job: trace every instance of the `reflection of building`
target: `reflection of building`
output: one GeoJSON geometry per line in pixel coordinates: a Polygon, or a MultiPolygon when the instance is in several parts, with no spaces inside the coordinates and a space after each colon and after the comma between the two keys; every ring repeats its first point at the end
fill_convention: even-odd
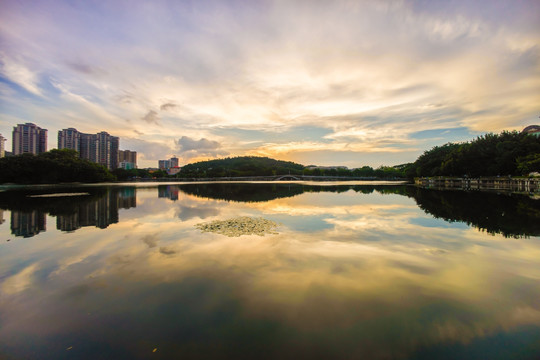
{"type": "Polygon", "coordinates": [[[135,188],[128,188],[126,189],[112,189],[98,199],[95,199],[89,202],[81,202],[76,210],[72,214],[66,215],[59,215],[57,218],[57,229],[64,231],[73,231],[85,226],[95,226],[101,228],[106,228],[111,224],[119,222],[119,216],[118,212],[120,208],[124,209],[128,209],[132,207],[136,207],[136,192],[135,188]]]}
{"type": "Polygon", "coordinates": [[[118,195],[118,204],[119,208],[126,209],[133,208],[131,207],[136,207],[136,190],[135,186],[130,188],[123,188],[119,190],[118,195]]]}
{"type": "Polygon", "coordinates": [[[161,198],[167,198],[174,201],[178,200],[178,196],[179,190],[178,186],[172,185],[173,186],[170,185],[166,186],[159,186],[158,189],[158,197],[161,198]]]}
{"type": "Polygon", "coordinates": [[[46,213],[35,210],[31,211],[24,211],[11,210],[11,233],[16,236],[31,237],[36,235],[42,231],[46,231],[46,213]]]}
{"type": "Polygon", "coordinates": [[[79,214],[80,213],[76,212],[75,213],[68,215],[59,215],[57,218],[57,228],[58,230],[67,231],[69,232],[74,231],[81,227],[80,224],[79,214]]]}
{"type": "Polygon", "coordinates": [[[43,129],[32,123],[27,123],[23,124],[19,124],[13,128],[12,139],[13,155],[17,155],[25,153],[39,154],[47,151],[47,130],[43,129]]]}

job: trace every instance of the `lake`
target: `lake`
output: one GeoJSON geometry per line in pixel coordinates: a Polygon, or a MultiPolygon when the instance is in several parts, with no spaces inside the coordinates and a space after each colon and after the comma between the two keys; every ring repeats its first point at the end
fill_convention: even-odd
{"type": "Polygon", "coordinates": [[[233,183],[139,184],[20,188],[0,193],[0,358],[15,359],[473,359],[540,359],[540,200],[521,195],[421,189],[413,186],[358,182],[354,183],[233,183]]]}

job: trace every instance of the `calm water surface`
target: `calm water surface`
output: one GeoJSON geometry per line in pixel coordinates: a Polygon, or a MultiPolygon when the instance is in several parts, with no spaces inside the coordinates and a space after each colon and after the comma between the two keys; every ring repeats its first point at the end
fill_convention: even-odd
{"type": "Polygon", "coordinates": [[[471,192],[425,190],[406,186],[357,185],[249,184],[214,184],[99,186],[13,190],[0,192],[0,284],[0,358],[15,359],[245,359],[540,359],[540,201],[524,196],[471,192]],[[277,234],[230,237],[197,229],[196,224],[239,217],[264,218],[278,223],[277,234]],[[28,197],[32,195],[69,192],[87,194],[67,197],[28,197]]]}

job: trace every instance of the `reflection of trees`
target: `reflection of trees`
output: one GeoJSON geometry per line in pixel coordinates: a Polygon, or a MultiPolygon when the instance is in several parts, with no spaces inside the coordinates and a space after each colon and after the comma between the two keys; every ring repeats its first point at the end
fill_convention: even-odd
{"type": "MultiPolygon", "coordinates": [[[[382,193],[405,194],[405,185],[361,185],[309,185],[293,183],[207,183],[205,184],[189,184],[170,186],[166,186],[169,192],[171,187],[176,187],[186,194],[193,195],[198,197],[222,200],[242,202],[261,202],[268,201],[280,198],[292,197],[307,192],[315,193],[320,192],[333,192],[342,193],[350,190],[367,194],[371,193],[375,191],[382,193]]],[[[161,191],[165,193],[165,189],[161,191]]]]}
{"type": "Polygon", "coordinates": [[[212,184],[186,184],[177,186],[178,189],[187,194],[203,198],[242,202],[261,202],[268,201],[279,198],[290,197],[300,194],[304,192],[304,187],[299,184],[288,184],[278,183],[274,184],[234,183],[214,183],[212,184]]]}
{"type": "Polygon", "coordinates": [[[335,192],[339,193],[351,190],[358,193],[367,194],[375,192],[382,194],[396,194],[414,198],[421,209],[437,218],[441,218],[450,222],[462,222],[493,234],[500,233],[507,237],[530,236],[540,236],[540,212],[537,201],[526,196],[490,193],[486,192],[442,191],[403,185],[339,185],[325,186],[297,184],[248,184],[220,183],[218,184],[196,184],[178,185],[179,189],[186,193],[200,197],[232,201],[258,202],[294,196],[307,192],[315,193],[320,192],[335,192]]]}
{"type": "Polygon", "coordinates": [[[95,226],[101,228],[107,228],[110,224],[119,222],[118,212],[120,208],[128,209],[136,206],[136,195],[134,187],[114,188],[99,188],[95,187],[87,188],[80,188],[63,189],[54,188],[54,192],[86,192],[90,195],[63,197],[34,198],[27,195],[49,193],[53,190],[32,190],[8,191],[0,193],[0,208],[11,210],[11,225],[12,233],[17,236],[31,237],[46,229],[45,219],[47,214],[57,217],[57,229],[64,231],[72,231],[87,226],[95,226]]]}
{"type": "MultiPolygon", "coordinates": [[[[242,202],[262,202],[280,198],[292,197],[303,193],[334,192],[340,193],[350,191],[365,194],[376,192],[382,194],[396,194],[414,198],[420,208],[435,217],[451,222],[462,222],[494,234],[500,233],[507,237],[532,236],[540,236],[540,213],[538,201],[525,196],[500,194],[484,192],[449,191],[426,189],[403,185],[308,185],[293,183],[212,183],[208,184],[190,184],[158,186],[158,196],[172,199],[177,198],[178,190],[197,197],[242,202]]],[[[80,187],[64,189],[55,188],[54,192],[87,192],[91,195],[84,196],[47,198],[30,198],[26,195],[46,192],[42,191],[17,190],[0,192],[0,209],[11,210],[11,227],[13,235],[26,237],[33,236],[46,229],[46,213],[57,217],[57,229],[64,231],[73,231],[84,226],[93,226],[104,228],[119,221],[118,212],[120,208],[128,209],[136,206],[136,187],[80,187]]],[[[178,215],[181,219],[194,217],[196,211],[202,219],[206,215],[215,213],[214,209],[198,209],[182,206],[178,215]]]]}
{"type": "Polygon", "coordinates": [[[435,217],[451,222],[463,222],[493,234],[500,233],[506,237],[535,236],[540,236],[540,209],[538,200],[534,200],[527,196],[490,193],[486,192],[474,192],[426,189],[407,186],[407,195],[414,198],[421,209],[435,217]]]}

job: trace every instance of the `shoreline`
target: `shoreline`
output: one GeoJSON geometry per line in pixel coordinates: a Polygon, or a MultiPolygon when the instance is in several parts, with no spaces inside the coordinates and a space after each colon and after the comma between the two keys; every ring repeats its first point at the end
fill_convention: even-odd
{"type": "Polygon", "coordinates": [[[495,177],[479,177],[475,178],[461,177],[426,177],[414,179],[414,185],[428,189],[451,190],[480,191],[498,191],[523,194],[540,194],[540,177],[505,177],[501,176],[495,177]]]}
{"type": "Polygon", "coordinates": [[[325,186],[338,184],[351,185],[412,185],[412,182],[408,180],[385,180],[381,179],[359,180],[344,178],[346,179],[322,180],[283,180],[279,181],[271,180],[248,180],[244,178],[231,178],[227,180],[221,179],[142,179],[111,182],[87,183],[80,182],[72,183],[40,184],[0,184],[0,191],[28,188],[36,189],[59,188],[75,188],[83,186],[101,186],[142,185],[142,186],[155,184],[168,185],[197,184],[228,183],[232,184],[236,183],[271,184],[304,184],[325,186]]]}

